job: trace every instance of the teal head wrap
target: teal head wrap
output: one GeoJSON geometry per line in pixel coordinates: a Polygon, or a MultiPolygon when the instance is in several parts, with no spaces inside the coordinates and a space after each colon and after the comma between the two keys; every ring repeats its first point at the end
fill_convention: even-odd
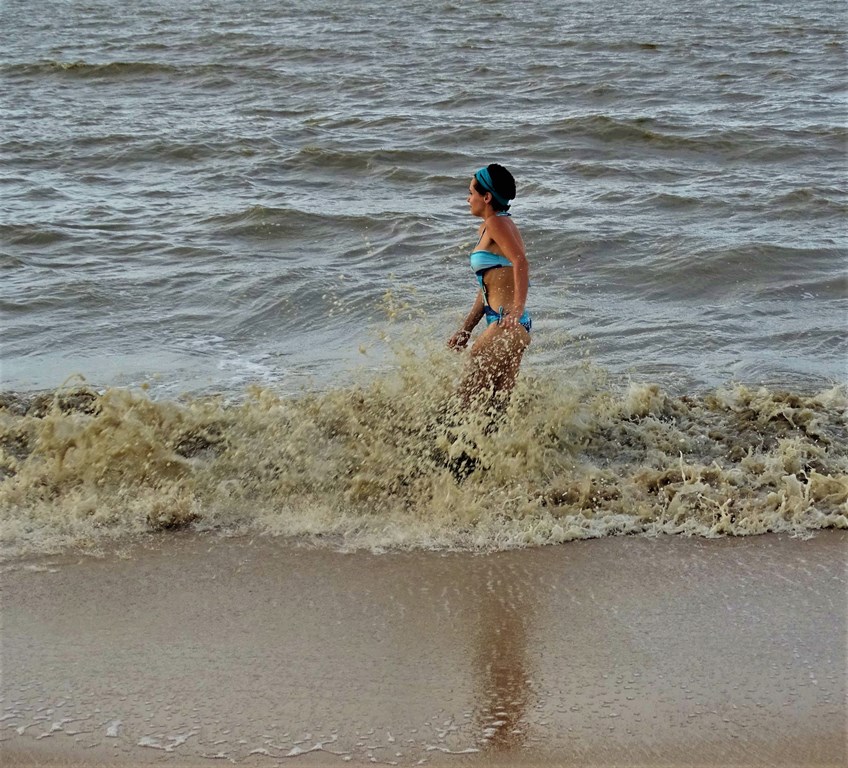
{"type": "Polygon", "coordinates": [[[497,192],[495,190],[489,173],[487,167],[483,167],[474,174],[475,178],[486,191],[492,194],[493,198],[502,206],[509,206],[510,200],[503,197],[497,192]]]}

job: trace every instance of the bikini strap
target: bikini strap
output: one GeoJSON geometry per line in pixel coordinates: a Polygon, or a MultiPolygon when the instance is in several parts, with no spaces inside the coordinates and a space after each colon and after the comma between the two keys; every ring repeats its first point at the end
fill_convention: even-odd
{"type": "MultiPolygon", "coordinates": [[[[507,211],[500,211],[495,213],[496,216],[502,216],[511,217],[511,213],[507,211]]],[[[486,231],[485,225],[478,239],[477,244],[481,242],[482,238],[486,231]]]]}

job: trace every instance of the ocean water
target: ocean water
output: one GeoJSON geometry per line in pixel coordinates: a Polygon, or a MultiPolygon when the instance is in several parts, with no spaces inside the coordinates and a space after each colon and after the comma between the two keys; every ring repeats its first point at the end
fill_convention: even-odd
{"type": "Polygon", "coordinates": [[[0,462],[3,546],[10,552],[48,549],[142,531],[186,527],[268,531],[350,546],[501,548],[623,532],[751,533],[846,526],[846,213],[848,209],[845,12],[831,2],[572,2],[378,4],[223,0],[208,3],[5,0],[0,9],[0,69],[2,388],[0,462]],[[462,361],[440,349],[474,301],[475,284],[467,262],[475,224],[464,201],[473,170],[494,160],[512,169],[519,186],[513,212],[529,250],[534,337],[513,403],[497,423],[445,410],[462,361]]]}

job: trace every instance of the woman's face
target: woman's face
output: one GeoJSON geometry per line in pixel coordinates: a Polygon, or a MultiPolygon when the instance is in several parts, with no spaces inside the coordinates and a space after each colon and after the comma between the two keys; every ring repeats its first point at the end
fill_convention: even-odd
{"type": "Polygon", "coordinates": [[[470,209],[471,214],[477,216],[483,216],[488,202],[489,193],[482,195],[477,191],[474,178],[472,178],[469,187],[469,193],[467,199],[470,209]]]}

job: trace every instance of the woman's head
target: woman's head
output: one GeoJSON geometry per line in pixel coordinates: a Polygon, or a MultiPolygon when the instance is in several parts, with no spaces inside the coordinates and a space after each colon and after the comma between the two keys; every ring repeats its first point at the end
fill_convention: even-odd
{"type": "Polygon", "coordinates": [[[516,195],[515,181],[511,173],[499,164],[493,163],[475,172],[472,184],[479,195],[484,196],[489,195],[492,208],[496,211],[507,211],[516,195]]]}

